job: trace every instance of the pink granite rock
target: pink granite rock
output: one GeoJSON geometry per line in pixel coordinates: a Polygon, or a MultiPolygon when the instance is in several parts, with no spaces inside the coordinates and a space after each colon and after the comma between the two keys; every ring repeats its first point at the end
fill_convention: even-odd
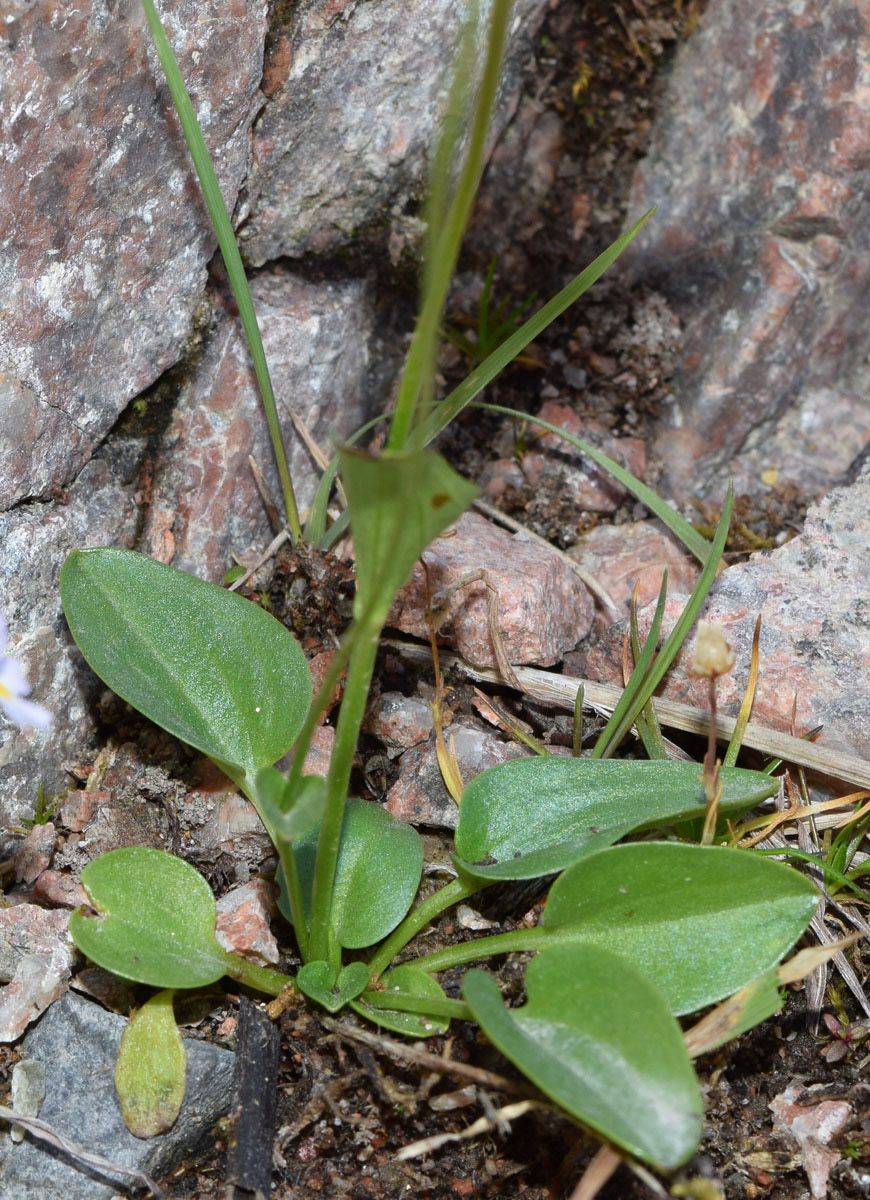
{"type": "MultiPolygon", "coordinates": [[[[620,610],[627,613],[633,589],[637,582],[639,607],[657,598],[661,584],[664,568],[668,570],[668,591],[687,595],[695,585],[700,567],[658,521],[646,520],[629,524],[596,526],[569,550],[571,557],[601,585],[620,610]]],[[[602,621],[607,620],[602,612],[595,619],[602,621]]]]}
{"type": "MultiPolygon", "coordinates": [[[[278,26],[264,73],[263,88],[268,101],[255,129],[253,173],[249,183],[253,214],[241,231],[241,242],[251,262],[257,265],[279,256],[328,251],[372,233],[384,243],[389,227],[400,237],[401,215],[409,202],[421,196],[429,157],[442,116],[460,31],[472,8],[466,0],[381,0],[376,9],[346,0],[302,0],[278,26]]],[[[524,60],[546,7],[544,0],[520,0],[515,6],[511,32],[512,46],[502,84],[497,128],[502,128],[518,101],[518,67],[524,60]]]]}
{"type": "Polygon", "coordinates": [[[269,919],[276,911],[274,889],[261,879],[255,879],[228,892],[217,901],[217,918],[215,928],[215,937],[224,948],[257,962],[268,964],[278,963],[280,955],[277,943],[270,929],[269,919]]]}
{"type": "Polygon", "coordinates": [[[671,487],[680,495],[724,492],[736,452],[751,455],[754,490],[762,489],[761,470],[785,464],[768,459],[767,439],[792,407],[825,424],[833,392],[846,438],[822,486],[830,485],[848,465],[847,453],[855,454],[850,412],[858,420],[867,443],[866,389],[852,379],[870,349],[864,310],[870,279],[870,203],[864,179],[870,146],[866,107],[870,84],[870,14],[863,2],[724,0],[706,8],[693,35],[679,52],[652,134],[649,155],[637,170],[629,210],[638,214],[656,202],[659,210],[627,257],[633,279],[661,290],[685,323],[685,334],[672,405],[656,445],[669,467],[671,487]]]}
{"type": "Polygon", "coordinates": [[[67,908],[73,908],[90,903],[86,891],[70,872],[47,869],[43,871],[35,881],[33,890],[35,898],[49,904],[67,908]]]}
{"type": "MultiPolygon", "coordinates": [[[[804,532],[775,551],[757,554],[747,563],[729,568],[715,581],[702,616],[721,623],[727,640],[738,656],[734,670],[717,682],[721,710],[736,714],[748,677],[752,636],[757,613],[761,613],[760,670],[752,719],[779,730],[790,731],[794,704],[796,734],[800,735],[822,724],[819,744],[861,755],[870,755],[870,470],[866,470],[853,485],[832,491],[820,504],[810,509],[804,532]]],[[[622,623],[612,627],[604,641],[590,652],[585,668],[590,678],[621,684],[622,623]]],[[[668,677],[662,694],[706,708],[706,681],[693,679],[686,673],[693,653],[691,640],[668,677]]],[[[674,597],[667,602],[663,630],[671,629],[684,602],[674,597]]],[[[652,604],[638,616],[643,631],[650,627],[652,604]]]]}
{"type": "MultiPolygon", "coordinates": [[[[105,436],[128,401],[180,356],[191,333],[191,316],[200,299],[215,241],[139,0],[85,0],[75,8],[61,11],[49,0],[7,8],[0,54],[0,306],[4,315],[0,343],[0,394],[0,443],[15,444],[0,481],[0,510],[24,496],[46,495],[70,479],[105,436]]],[[[247,161],[250,123],[262,99],[257,93],[266,25],[266,0],[228,0],[217,19],[212,7],[190,0],[175,0],[165,21],[230,210],[233,206],[247,161]]]]}
{"type": "MultiPolygon", "coordinates": [[[[510,663],[552,665],[590,629],[594,604],[582,583],[556,555],[521,534],[512,535],[473,513],[465,513],[455,525],[455,535],[437,539],[425,553],[433,598],[437,604],[438,594],[476,571],[484,571],[498,598],[498,625],[510,663]]],[[[489,630],[489,587],[480,579],[457,588],[450,595],[440,633],[453,648],[476,665],[497,665],[489,630]]],[[[409,584],[400,591],[391,610],[388,624],[422,638],[428,637],[424,572],[418,563],[409,584]]]]}
{"type": "Polygon", "coordinates": [[[18,882],[32,884],[49,865],[57,843],[57,829],[51,821],[33,826],[17,850],[14,857],[15,877],[18,882]]]}
{"type": "MultiPolygon", "coordinates": [[[[153,482],[140,549],[154,557],[218,583],[231,564],[230,551],[244,552],[254,545],[264,549],[273,535],[248,459],[253,456],[270,485],[275,502],[283,513],[283,504],[266,423],[239,320],[232,302],[219,295],[211,329],[204,336],[204,349],[193,374],[181,394],[156,456],[153,482]]],[[[297,503],[301,508],[310,503],[320,473],[292,422],[287,406],[293,407],[323,451],[330,454],[333,441],[349,435],[364,421],[363,390],[372,320],[369,290],[363,282],[311,283],[291,274],[263,272],[252,281],[251,287],[278,405],[297,503]]]]}

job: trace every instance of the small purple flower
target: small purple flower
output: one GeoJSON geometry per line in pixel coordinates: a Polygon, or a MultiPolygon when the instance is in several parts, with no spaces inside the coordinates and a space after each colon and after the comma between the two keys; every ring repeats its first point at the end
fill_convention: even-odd
{"type": "Polygon", "coordinates": [[[30,691],[23,669],[17,661],[4,655],[8,632],[5,621],[0,614],[0,711],[11,721],[23,729],[30,728],[46,729],[52,722],[54,716],[45,708],[22,698],[30,691]]]}

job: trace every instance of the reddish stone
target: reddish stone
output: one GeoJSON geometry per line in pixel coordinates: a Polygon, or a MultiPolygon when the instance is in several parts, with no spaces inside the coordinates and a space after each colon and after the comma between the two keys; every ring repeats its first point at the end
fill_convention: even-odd
{"type": "Polygon", "coordinates": [[[70,831],[79,832],[85,829],[93,818],[100,804],[110,801],[111,793],[105,790],[95,789],[69,791],[60,809],[60,819],[64,827],[70,831]]]}
{"type": "MultiPolygon", "coordinates": [[[[22,497],[48,496],[53,486],[67,482],[101,442],[129,400],[179,357],[191,333],[191,317],[203,290],[215,240],[139,0],[87,0],[62,14],[51,0],[8,8],[0,52],[0,262],[4,391],[12,406],[0,416],[0,444],[11,439],[16,445],[0,479],[0,510],[22,497]]],[[[248,161],[249,127],[256,112],[266,21],[265,0],[227,0],[217,21],[212,11],[192,0],[177,0],[168,19],[169,32],[231,211],[248,161]]]]}
{"type": "MultiPolygon", "coordinates": [[[[620,611],[627,612],[635,583],[638,589],[638,603],[640,607],[657,598],[661,584],[664,569],[668,569],[668,591],[680,594],[689,594],[696,583],[700,568],[682,547],[680,543],[655,520],[619,525],[598,525],[570,549],[569,553],[604,589],[620,611]]],[[[600,613],[597,619],[603,622],[607,619],[600,613]]]]}
{"type": "Polygon", "coordinates": [[[55,825],[51,822],[34,825],[14,854],[15,879],[30,885],[49,865],[57,843],[57,834],[55,825]]]}
{"type": "Polygon", "coordinates": [[[66,871],[44,870],[35,881],[33,890],[35,898],[49,904],[70,908],[89,904],[88,896],[85,890],[72,874],[66,871]]]}
{"type": "MultiPolygon", "coordinates": [[[[708,6],[695,32],[679,53],[652,133],[649,154],[636,173],[629,209],[637,215],[657,203],[658,211],[622,261],[634,281],[661,291],[684,322],[684,341],[671,410],[667,412],[655,449],[665,455],[670,438],[682,438],[682,452],[669,455],[670,486],[680,496],[724,493],[735,456],[750,458],[753,490],[762,490],[761,471],[783,464],[767,461],[771,429],[793,409],[826,422],[827,405],[818,388],[836,393],[863,429],[866,444],[866,388],[859,380],[868,349],[864,299],[870,286],[870,205],[865,182],[870,140],[865,101],[870,87],[870,15],[865,4],[822,0],[733,0],[708,6]]],[[[784,435],[776,451],[824,466],[805,437],[793,446],[784,435]]],[[[850,462],[831,438],[836,457],[820,487],[830,486],[850,462]]],[[[837,427],[852,442],[851,420],[846,414],[837,427]]]]}
{"type": "MultiPolygon", "coordinates": [[[[737,655],[736,667],[717,682],[717,697],[723,711],[735,715],[746,687],[756,615],[761,614],[760,667],[752,720],[789,733],[793,722],[798,736],[821,725],[818,744],[864,756],[870,754],[870,586],[870,469],[853,484],[836,490],[809,511],[803,533],[775,551],[756,554],[747,563],[729,568],[715,581],[701,616],[722,624],[726,639],[737,655]]],[[[622,645],[626,623],[620,623],[587,655],[586,672],[592,680],[622,683],[622,645]]],[[[662,694],[706,709],[707,684],[688,675],[694,646],[691,638],[667,677],[662,694]]],[[[684,605],[684,598],[670,598],[666,606],[662,635],[671,629],[684,605]]],[[[653,604],[638,613],[641,632],[649,630],[653,604]]]]}
{"type": "Polygon", "coordinates": [[[242,886],[233,889],[218,900],[215,936],[224,948],[257,962],[273,964],[278,962],[280,955],[277,944],[269,926],[269,915],[275,912],[275,901],[274,890],[263,879],[255,879],[242,886]]]}
{"type": "MultiPolygon", "coordinates": [[[[283,512],[283,501],[267,427],[244,336],[232,301],[219,293],[212,327],[204,337],[202,354],[176,405],[153,466],[153,478],[140,549],[162,561],[220,584],[232,560],[232,551],[240,553],[255,545],[264,549],[274,536],[248,458],[253,457],[266,480],[279,511],[283,512]]],[[[286,397],[317,443],[328,453],[332,438],[350,435],[364,420],[363,394],[372,321],[369,289],[364,282],[313,283],[285,273],[259,275],[250,285],[276,394],[286,397]]],[[[293,423],[285,403],[278,411],[297,502],[302,509],[311,501],[320,473],[293,423]]]]}
{"type": "MultiPolygon", "coordinates": [[[[498,626],[510,663],[552,665],[589,630],[594,612],[591,597],[576,575],[552,552],[521,535],[512,535],[472,513],[465,513],[455,525],[455,534],[437,539],[425,553],[433,599],[438,603],[438,593],[481,569],[497,593],[498,626]]],[[[456,587],[446,602],[446,617],[439,631],[452,647],[476,665],[498,665],[489,629],[490,590],[482,580],[456,587]]],[[[390,612],[389,624],[423,639],[428,637],[425,578],[418,563],[409,584],[400,591],[390,612]]]]}

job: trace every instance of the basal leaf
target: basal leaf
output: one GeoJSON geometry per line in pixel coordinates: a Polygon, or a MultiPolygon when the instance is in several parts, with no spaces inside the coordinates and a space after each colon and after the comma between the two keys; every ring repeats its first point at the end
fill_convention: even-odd
{"type": "Polygon", "coordinates": [[[82,881],[97,915],[88,915],[88,909],[77,908],[70,917],[70,933],[79,949],[97,964],[127,979],[161,988],[185,988],[206,986],[226,974],[231,957],[214,938],[216,904],[208,883],[190,864],[159,850],[139,846],[113,850],[92,861],[82,872],[82,881]]]}
{"type": "Polygon", "coordinates": [[[407,454],[384,454],[379,457],[346,448],[340,450],[341,476],[347,494],[356,561],[355,616],[365,615],[379,624],[384,620],[395,593],[409,578],[415,563],[429,543],[469,507],[477,494],[477,489],[461,477],[434,451],[423,451],[407,454]]]}
{"type": "Polygon", "coordinates": [[[598,943],[625,957],[659,984],[675,1014],[687,1013],[727,996],[775,965],[806,928],[817,906],[818,892],[806,878],[790,868],[747,851],[676,843],[639,842],[608,848],[579,862],[561,875],[551,889],[542,924],[547,934],[598,943]]]}
{"type": "MultiPolygon", "coordinates": [[[[464,874],[483,879],[520,880],[561,871],[583,857],[614,843],[633,830],[671,823],[704,813],[705,801],[701,767],[691,762],[572,759],[553,757],[514,760],[480,773],[463,792],[455,841],[459,865],[464,874]]],[[[727,813],[748,808],[775,792],[775,782],[762,773],[733,768],[721,772],[723,791],[719,809],[727,813]]]]}
{"type": "Polygon", "coordinates": [[[366,964],[354,961],[336,972],[325,960],[310,961],[300,968],[295,981],[300,990],[311,999],[320,1004],[332,1013],[340,1011],[343,1007],[363,992],[369,982],[369,971],[366,964]]]}
{"type": "Polygon", "coordinates": [[[702,1124],[702,1107],[698,1087],[679,1029],[659,988],[628,961],[599,946],[579,945],[545,949],[530,963],[525,976],[527,1003],[520,1008],[506,1009],[495,980],[483,971],[473,969],[465,975],[463,995],[485,1033],[532,1081],[575,1118],[635,1156],[664,1169],[684,1163],[698,1146],[702,1124]]]}
{"type": "Polygon", "coordinates": [[[115,1070],[115,1083],[125,1124],[133,1135],[140,1138],[149,1138],[166,1131],[174,1124],[184,1099],[186,1080],[186,1052],[173,1012],[173,990],[164,990],[157,993],[135,1012],[122,1035],[115,1070]]]}
{"type": "MultiPolygon", "coordinates": [[[[350,949],[367,947],[389,934],[406,914],[416,894],[422,873],[423,855],[422,841],[414,828],[394,818],[378,804],[354,798],[347,801],[330,911],[331,936],[336,945],[350,949]]],[[[293,843],[308,914],[319,830],[318,826],[293,843]]]]}
{"type": "Polygon", "coordinates": [[[298,734],[311,701],[311,679],[303,653],[291,634],[267,612],[236,594],[131,551],[104,549],[70,553],[61,572],[61,594],[67,621],[80,650],[94,671],[119,695],[160,726],[228,768],[235,779],[247,775],[251,781],[259,768],[271,765],[289,749],[298,734]]]}

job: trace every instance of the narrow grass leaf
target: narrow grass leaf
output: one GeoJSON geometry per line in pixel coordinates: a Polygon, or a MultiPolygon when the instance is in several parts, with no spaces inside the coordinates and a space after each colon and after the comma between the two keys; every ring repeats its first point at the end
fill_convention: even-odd
{"type": "Polygon", "coordinates": [[[617,706],[599,738],[593,751],[595,757],[606,757],[616,749],[634,722],[636,716],[652,697],[679,651],[706,598],[717,572],[729,527],[733,503],[733,488],[729,487],[719,524],[704,565],[694,589],[672,631],[649,670],[639,662],[617,706]]]}
{"type": "Polygon", "coordinates": [[[656,209],[652,208],[555,296],[508,338],[453,391],[439,403],[423,424],[422,431],[423,444],[427,445],[442,432],[469,403],[520,353],[574,302],[590,288],[641,231],[656,209]]]}
{"type": "Polygon", "coordinates": [[[635,720],[643,711],[645,704],[638,702],[638,698],[651,671],[664,612],[667,594],[667,571],[664,571],[658,599],[648,636],[641,651],[637,656],[635,667],[614,710],[596,741],[591,753],[593,759],[609,757],[615,751],[635,720]]]}
{"type": "Polygon", "coordinates": [[[223,258],[248,343],[266,417],[282,488],[289,526],[295,540],[302,533],[269,372],[258,324],[245,273],[227,209],[186,87],[164,28],[152,0],[142,0],[149,27],[202,189],[203,194],[223,258]]]}
{"type": "Polygon", "coordinates": [[[600,450],[559,426],[515,409],[495,404],[479,403],[474,406],[489,411],[498,412],[541,427],[563,438],[607,471],[652,512],[679,538],[690,552],[703,564],[707,561],[710,546],[710,542],[653,490],[600,450]]]}

